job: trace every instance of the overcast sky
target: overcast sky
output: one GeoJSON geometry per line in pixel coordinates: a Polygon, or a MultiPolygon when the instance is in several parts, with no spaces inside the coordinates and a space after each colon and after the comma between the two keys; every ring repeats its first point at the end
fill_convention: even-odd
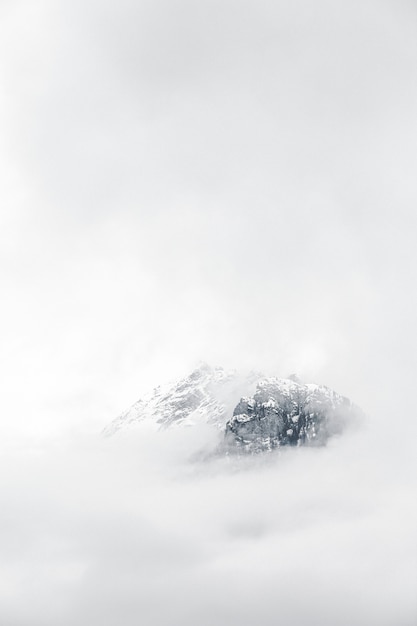
{"type": "Polygon", "coordinates": [[[295,370],[306,379],[329,384],[373,410],[376,393],[385,395],[390,381],[401,382],[415,367],[415,227],[417,118],[417,11],[414,2],[205,1],[200,2],[39,0],[1,2],[1,191],[2,309],[5,428],[24,433],[100,427],[152,385],[189,370],[199,359],[224,366],[257,368],[284,376],[295,370]]]}
{"type": "Polygon", "coordinates": [[[417,219],[417,5],[411,0],[239,0],[118,0],[3,0],[0,4],[0,219],[2,432],[0,549],[1,617],[5,626],[131,626],[230,626],[275,625],[277,601],[287,626],[412,626],[417,614],[413,584],[416,575],[415,420],[417,219]],[[107,423],[153,386],[187,373],[200,361],[284,376],[296,371],[304,380],[326,384],[360,404],[369,416],[362,435],[351,435],[318,454],[308,451],[244,472],[220,466],[194,472],[183,461],[202,438],[180,440],[176,434],[98,446],[94,438],[107,423]]]}

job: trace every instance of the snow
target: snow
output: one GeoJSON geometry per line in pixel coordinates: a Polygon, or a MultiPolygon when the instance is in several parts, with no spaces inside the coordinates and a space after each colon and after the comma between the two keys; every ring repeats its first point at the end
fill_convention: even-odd
{"type": "Polygon", "coordinates": [[[233,420],[239,422],[239,423],[243,423],[251,421],[253,418],[246,414],[241,414],[233,416],[233,420]]]}

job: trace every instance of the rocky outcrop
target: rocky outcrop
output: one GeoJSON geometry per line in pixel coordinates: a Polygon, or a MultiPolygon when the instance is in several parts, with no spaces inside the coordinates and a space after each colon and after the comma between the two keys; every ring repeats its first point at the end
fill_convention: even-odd
{"type": "Polygon", "coordinates": [[[289,379],[268,378],[258,382],[256,391],[251,397],[243,397],[234,410],[233,415],[226,423],[225,439],[229,448],[254,453],[271,450],[281,446],[310,445],[324,445],[329,437],[342,432],[346,423],[354,421],[360,411],[346,398],[326,387],[313,384],[303,384],[298,381],[289,379]]]}

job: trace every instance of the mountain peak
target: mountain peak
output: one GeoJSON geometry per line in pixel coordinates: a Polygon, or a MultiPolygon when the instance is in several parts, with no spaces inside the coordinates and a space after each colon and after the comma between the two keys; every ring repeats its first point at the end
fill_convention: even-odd
{"type": "Polygon", "coordinates": [[[105,429],[104,434],[111,435],[123,429],[147,422],[161,428],[176,426],[190,426],[200,423],[207,423],[222,432],[228,449],[254,453],[272,449],[285,445],[324,444],[330,436],[341,433],[346,424],[357,416],[358,410],[349,400],[324,386],[311,383],[304,384],[294,373],[288,378],[267,377],[257,372],[241,374],[234,370],[226,370],[221,367],[212,367],[206,363],[200,363],[189,375],[169,384],[155,388],[118,417],[105,429]]]}

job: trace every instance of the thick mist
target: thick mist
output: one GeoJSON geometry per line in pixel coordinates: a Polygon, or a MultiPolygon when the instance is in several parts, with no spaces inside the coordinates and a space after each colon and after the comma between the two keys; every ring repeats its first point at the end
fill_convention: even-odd
{"type": "Polygon", "coordinates": [[[194,459],[209,439],[203,429],[173,429],[158,433],[142,430],[96,442],[89,439],[2,457],[1,499],[2,517],[1,529],[2,581],[0,618],[2,623],[31,626],[103,624],[109,626],[143,623],[151,626],[191,624],[237,626],[254,624],[300,626],[308,624],[411,625],[415,622],[416,535],[415,478],[404,473],[380,447],[374,446],[367,426],[332,441],[327,447],[283,449],[281,453],[242,458],[216,458],[203,462],[194,459]]]}

